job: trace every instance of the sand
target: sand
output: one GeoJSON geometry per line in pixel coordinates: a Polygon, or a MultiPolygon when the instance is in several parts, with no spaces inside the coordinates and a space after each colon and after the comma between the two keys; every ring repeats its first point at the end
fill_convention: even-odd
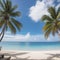
{"type": "Polygon", "coordinates": [[[5,56],[6,57],[11,56],[11,60],[60,60],[60,50],[54,50],[42,51],[26,51],[14,50],[2,50],[1,49],[0,54],[4,54],[5,56]]]}

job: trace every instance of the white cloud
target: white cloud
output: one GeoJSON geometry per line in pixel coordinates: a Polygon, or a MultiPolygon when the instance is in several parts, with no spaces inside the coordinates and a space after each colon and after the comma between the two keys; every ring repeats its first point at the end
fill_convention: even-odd
{"type": "Polygon", "coordinates": [[[43,1],[42,2],[38,1],[37,1],[35,6],[30,7],[30,10],[29,17],[33,18],[31,19],[36,22],[39,21],[42,16],[42,15],[47,14],[47,9],[44,8],[46,7],[43,1]]]}
{"type": "Polygon", "coordinates": [[[58,41],[58,37],[57,34],[54,38],[52,35],[46,40],[43,34],[37,35],[31,35],[29,32],[25,35],[19,34],[15,35],[11,35],[10,33],[5,34],[5,35],[2,41],[14,41],[27,42],[45,42],[54,41],[58,41]]]}
{"type": "Polygon", "coordinates": [[[54,1],[56,0],[43,0],[41,1],[37,0],[35,5],[30,7],[29,12],[29,16],[33,21],[38,22],[41,18],[42,16],[46,14],[47,16],[49,14],[47,10],[48,8],[48,6],[55,6],[54,1]]]}
{"type": "Polygon", "coordinates": [[[24,41],[29,39],[30,37],[30,33],[28,33],[25,35],[16,34],[18,35],[12,35],[8,33],[6,33],[3,39],[3,41],[24,41]]]}

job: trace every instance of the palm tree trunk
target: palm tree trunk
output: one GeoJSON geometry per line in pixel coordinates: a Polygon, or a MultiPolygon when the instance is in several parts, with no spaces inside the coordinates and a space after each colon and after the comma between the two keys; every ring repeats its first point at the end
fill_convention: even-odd
{"type": "Polygon", "coordinates": [[[4,31],[3,34],[1,38],[0,37],[0,42],[1,42],[4,36],[4,31]]]}
{"type": "Polygon", "coordinates": [[[2,31],[0,34],[1,37],[2,33],[2,31]]]}
{"type": "Polygon", "coordinates": [[[0,36],[3,34],[4,27],[3,26],[2,33],[1,31],[0,36]]]}
{"type": "Polygon", "coordinates": [[[1,33],[0,32],[1,39],[0,37],[0,42],[1,42],[4,36],[5,31],[6,27],[6,25],[5,23],[1,33]]]}

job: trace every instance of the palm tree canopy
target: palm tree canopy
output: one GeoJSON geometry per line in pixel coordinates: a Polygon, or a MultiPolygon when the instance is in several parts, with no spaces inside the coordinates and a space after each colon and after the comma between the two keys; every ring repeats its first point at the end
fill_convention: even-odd
{"type": "Polygon", "coordinates": [[[57,11],[55,8],[56,7],[50,7],[49,6],[48,11],[50,15],[43,15],[41,19],[43,21],[45,21],[45,26],[44,24],[43,30],[45,34],[45,36],[47,39],[50,34],[51,33],[52,33],[54,37],[56,32],[57,33],[58,33],[60,29],[60,6],[57,11]]]}
{"type": "Polygon", "coordinates": [[[20,30],[22,26],[22,24],[13,17],[17,17],[21,15],[22,14],[18,11],[16,11],[17,5],[13,6],[12,7],[12,2],[9,0],[0,0],[0,27],[1,29],[4,25],[5,23],[6,25],[6,30],[9,28],[13,34],[15,34],[17,30],[16,31],[16,27],[20,32],[20,30]]]}
{"type": "MultiPolygon", "coordinates": [[[[21,15],[20,11],[16,11],[17,7],[17,5],[13,6],[11,1],[9,0],[0,0],[0,28],[2,28],[2,32],[0,33],[0,37],[2,33],[4,36],[4,32],[8,30],[9,28],[11,32],[11,33],[16,34],[17,30],[19,30],[20,32],[22,25],[18,20],[17,22],[16,17],[19,17],[21,15]]],[[[2,35],[2,38],[0,40],[1,41],[3,37],[2,35]]]]}

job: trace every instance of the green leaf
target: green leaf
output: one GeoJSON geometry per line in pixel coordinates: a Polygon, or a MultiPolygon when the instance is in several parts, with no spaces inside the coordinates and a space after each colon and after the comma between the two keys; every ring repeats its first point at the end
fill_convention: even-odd
{"type": "Polygon", "coordinates": [[[49,28],[45,33],[45,38],[47,39],[51,32],[51,28],[49,28]]]}
{"type": "Polygon", "coordinates": [[[8,20],[8,25],[10,29],[13,34],[16,34],[16,29],[13,24],[9,21],[8,20]]]}
{"type": "Polygon", "coordinates": [[[22,26],[22,24],[18,21],[13,18],[11,18],[11,20],[15,27],[20,31],[20,30],[22,26]]]}
{"type": "Polygon", "coordinates": [[[53,21],[52,18],[47,15],[43,15],[41,19],[43,20],[41,21],[53,21]]]}
{"type": "Polygon", "coordinates": [[[52,25],[51,23],[46,23],[43,28],[43,31],[45,31],[49,29],[52,25]]]}
{"type": "Polygon", "coordinates": [[[57,11],[57,15],[58,15],[60,11],[60,6],[57,11]]]}
{"type": "Polygon", "coordinates": [[[57,30],[56,26],[53,26],[52,29],[52,35],[55,36],[55,34],[57,31],[57,30]]]}
{"type": "Polygon", "coordinates": [[[5,7],[2,1],[4,0],[0,0],[0,5],[3,10],[5,10],[5,7]]]}
{"type": "Polygon", "coordinates": [[[11,12],[13,12],[16,8],[17,10],[17,5],[16,5],[11,8],[11,12]]]}
{"type": "Polygon", "coordinates": [[[57,16],[57,19],[60,19],[60,11],[57,16]]]}
{"type": "Polygon", "coordinates": [[[4,24],[6,22],[3,20],[1,20],[0,23],[0,27],[1,29],[4,24]]]}
{"type": "Polygon", "coordinates": [[[60,21],[56,24],[59,25],[60,25],[60,21]]]}
{"type": "Polygon", "coordinates": [[[10,13],[10,16],[17,17],[15,16],[20,16],[21,13],[18,11],[10,13]]]}
{"type": "Polygon", "coordinates": [[[49,6],[48,11],[50,14],[52,18],[56,19],[56,15],[57,15],[54,7],[50,7],[49,6]]]}

